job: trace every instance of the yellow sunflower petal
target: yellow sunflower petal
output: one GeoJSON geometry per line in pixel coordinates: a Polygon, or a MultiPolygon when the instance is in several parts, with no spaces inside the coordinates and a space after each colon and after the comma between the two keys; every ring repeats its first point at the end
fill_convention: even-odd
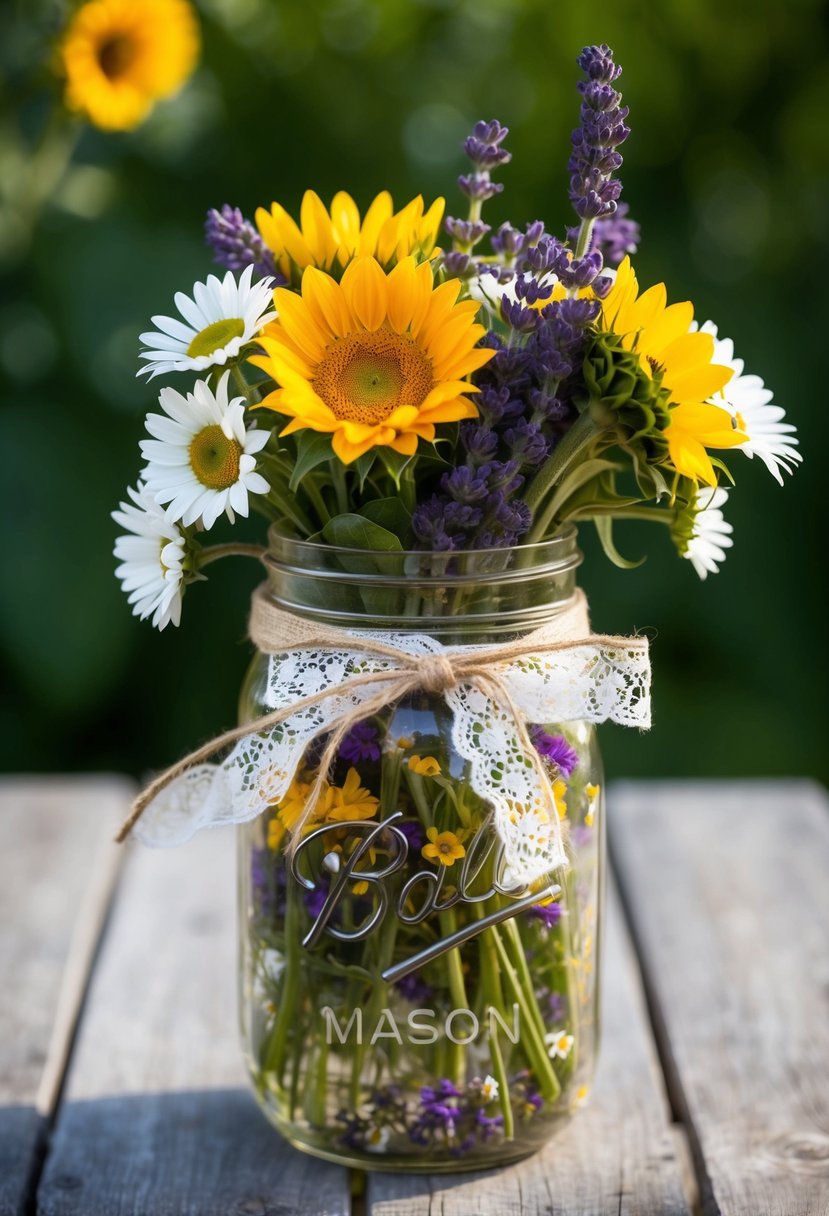
{"type": "Polygon", "coordinates": [[[327,340],[349,332],[354,326],[354,318],[340,284],[328,275],[312,267],[308,267],[303,274],[302,287],[302,295],[308,309],[321,331],[325,332],[327,340]]]}
{"type": "MultiPolygon", "coordinates": [[[[665,349],[676,339],[684,335],[687,336],[693,319],[693,304],[689,301],[667,306],[662,312],[644,331],[637,345],[637,349],[661,362],[661,356],[665,349]]],[[[706,338],[711,335],[701,335],[706,338]]]]}
{"type": "Polygon", "coordinates": [[[366,330],[373,331],[379,329],[386,317],[387,303],[386,278],[378,262],[373,258],[357,258],[349,264],[344,273],[341,284],[347,303],[353,314],[366,330]]]}
{"type": "Polygon", "coordinates": [[[335,237],[330,216],[318,195],[313,190],[306,190],[301,205],[300,217],[303,234],[310,250],[315,265],[327,267],[332,263],[337,252],[338,243],[335,237]]]}
{"type": "Polygon", "coordinates": [[[411,301],[416,289],[417,274],[414,257],[406,257],[399,261],[387,278],[388,318],[392,328],[399,333],[403,333],[407,328],[411,319],[411,301]]]}
{"type": "Polygon", "coordinates": [[[355,251],[356,256],[373,256],[376,251],[379,234],[383,225],[392,214],[393,210],[392,198],[388,191],[384,191],[377,195],[369,207],[364,218],[361,230],[359,242],[355,251]]]}
{"type": "Polygon", "coordinates": [[[311,312],[301,296],[287,289],[280,288],[274,293],[279,319],[278,324],[305,359],[314,364],[318,363],[326,347],[326,335],[316,323],[311,312]]]}

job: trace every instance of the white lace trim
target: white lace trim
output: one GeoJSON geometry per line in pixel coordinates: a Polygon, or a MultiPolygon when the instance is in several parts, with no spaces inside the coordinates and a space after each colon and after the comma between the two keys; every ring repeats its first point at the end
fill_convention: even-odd
{"type": "MultiPolygon", "coordinates": [[[[376,684],[328,696],[315,706],[301,709],[267,732],[243,737],[222,763],[199,765],[177,778],[150,803],[135,828],[135,836],[152,847],[182,844],[202,828],[247,822],[283,799],[312,739],[329,732],[342,716],[377,694],[376,684]]],[[[453,743],[458,754],[469,763],[470,785],[492,807],[496,828],[503,843],[506,866],[516,882],[530,882],[566,862],[557,815],[552,811],[550,792],[520,746],[512,715],[472,684],[459,684],[443,694],[453,714],[453,743]]],[[[597,644],[514,660],[499,668],[498,674],[528,723],[610,720],[622,725],[644,728],[650,725],[650,668],[646,650],[611,648],[597,644]]],[[[412,654],[468,653],[479,647],[445,647],[426,634],[354,634],[355,649],[300,649],[269,658],[266,704],[268,711],[282,709],[360,674],[395,669],[392,660],[359,652],[360,636],[412,654]]]]}

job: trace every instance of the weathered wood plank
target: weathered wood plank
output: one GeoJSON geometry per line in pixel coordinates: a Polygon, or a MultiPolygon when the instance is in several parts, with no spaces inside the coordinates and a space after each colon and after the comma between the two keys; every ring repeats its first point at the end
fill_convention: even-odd
{"type": "Polygon", "coordinates": [[[611,812],[611,839],[650,991],[675,1108],[690,1125],[706,1212],[730,1216],[824,1216],[829,1210],[829,809],[824,792],[804,781],[617,785],[611,812]]]}
{"type": "Polygon", "coordinates": [[[207,831],[179,850],[132,849],[89,996],[51,1151],[37,1199],[41,1216],[188,1216],[340,1214],[349,1212],[348,1173],[295,1152],[270,1128],[246,1087],[236,1029],[236,989],[234,837],[228,830],[207,831]]]}
{"type": "Polygon", "coordinates": [[[120,860],[111,839],[116,824],[128,805],[131,790],[127,781],[111,777],[67,778],[15,777],[0,781],[0,1090],[0,1216],[19,1212],[45,1144],[46,1127],[55,1107],[80,1006],[120,860]]]}
{"type": "Polygon", "coordinates": [[[426,1177],[369,1176],[366,1209],[373,1216],[504,1216],[648,1216],[679,1216],[692,1211],[682,1189],[680,1162],[633,959],[615,892],[611,889],[606,930],[603,1043],[595,1087],[589,1102],[543,1151],[532,1158],[501,1171],[426,1177]]]}

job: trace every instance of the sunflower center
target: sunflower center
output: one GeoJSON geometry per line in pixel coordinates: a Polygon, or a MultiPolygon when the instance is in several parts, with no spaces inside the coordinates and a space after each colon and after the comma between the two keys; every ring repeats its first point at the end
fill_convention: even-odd
{"type": "Polygon", "coordinates": [[[194,474],[201,484],[211,489],[218,490],[227,489],[238,480],[242,448],[238,441],[226,436],[220,425],[215,424],[204,428],[195,435],[190,444],[189,451],[189,463],[194,474]]]}
{"type": "Polygon", "coordinates": [[[110,80],[115,80],[126,73],[134,60],[136,48],[132,39],[121,34],[111,36],[102,43],[98,50],[98,63],[103,74],[110,80]]]}
{"type": "Polygon", "coordinates": [[[244,336],[244,322],[238,318],[224,318],[210,324],[199,332],[193,339],[187,349],[187,355],[191,357],[207,356],[224,346],[234,338],[244,336]]]}
{"type": "Polygon", "coordinates": [[[383,422],[401,405],[419,406],[434,386],[434,374],[430,359],[410,336],[382,329],[377,331],[350,334],[336,340],[329,346],[317,368],[313,383],[314,390],[338,419],[373,425],[383,422]]]}

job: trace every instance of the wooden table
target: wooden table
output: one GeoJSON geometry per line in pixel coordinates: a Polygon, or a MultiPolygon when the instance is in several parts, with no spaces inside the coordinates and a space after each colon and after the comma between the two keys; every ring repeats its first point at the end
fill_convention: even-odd
{"type": "Polygon", "coordinates": [[[615,785],[609,811],[614,872],[607,927],[603,1053],[591,1102],[536,1158],[501,1171],[438,1177],[359,1176],[293,1151],[268,1126],[245,1086],[235,1024],[234,839],[231,831],[209,831],[179,850],[116,849],[110,838],[132,792],[127,781],[108,777],[6,779],[0,792],[0,1216],[315,1216],[365,1213],[374,1216],[491,1216],[722,1213],[745,1216],[829,1214],[829,812],[824,792],[805,781],[615,785]]]}

